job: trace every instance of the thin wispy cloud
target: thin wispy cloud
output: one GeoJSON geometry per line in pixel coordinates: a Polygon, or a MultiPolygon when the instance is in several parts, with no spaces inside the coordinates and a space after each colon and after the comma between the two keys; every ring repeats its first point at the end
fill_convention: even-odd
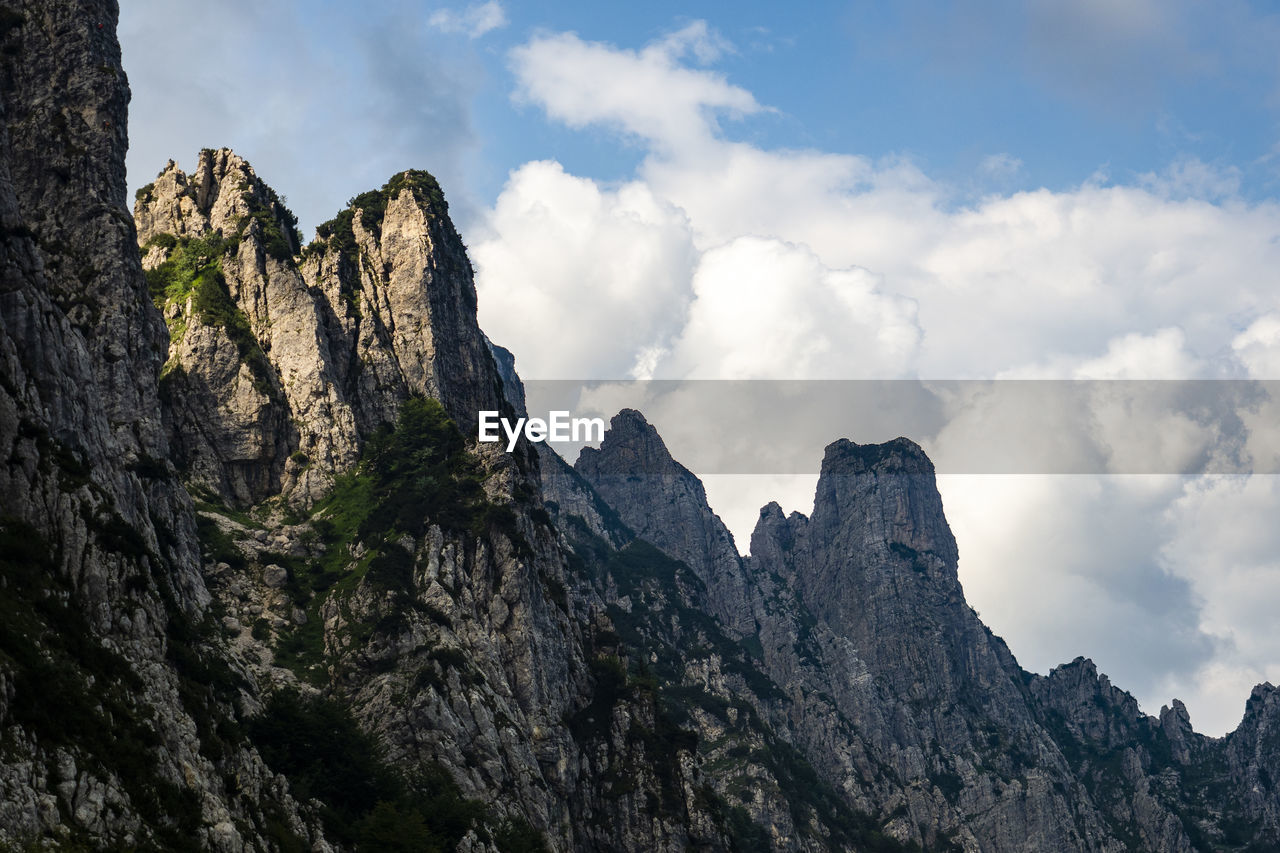
{"type": "Polygon", "coordinates": [[[506,26],[508,21],[505,11],[501,4],[495,0],[491,0],[483,4],[469,6],[463,10],[441,9],[433,13],[427,20],[429,26],[443,33],[465,35],[469,38],[476,39],[492,31],[506,26]]]}
{"type": "Polygon", "coordinates": [[[456,210],[465,207],[462,160],[475,145],[470,109],[478,78],[467,55],[445,54],[440,43],[448,39],[422,26],[422,12],[410,3],[392,2],[368,7],[338,4],[316,9],[277,3],[268,24],[260,4],[245,3],[242,12],[229,15],[224,7],[197,3],[183,9],[185,26],[173,25],[174,4],[157,0],[137,0],[122,6],[120,30],[125,66],[131,80],[129,179],[135,188],[152,179],[170,157],[190,168],[200,148],[229,146],[248,159],[262,178],[285,194],[306,229],[332,217],[350,197],[383,183],[397,170],[427,166],[448,189],[456,210]]]}

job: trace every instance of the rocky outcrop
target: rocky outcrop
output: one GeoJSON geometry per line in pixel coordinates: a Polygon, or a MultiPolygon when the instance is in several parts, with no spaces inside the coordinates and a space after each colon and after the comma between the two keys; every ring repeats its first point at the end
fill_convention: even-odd
{"type": "Polygon", "coordinates": [[[458,424],[473,424],[479,408],[496,408],[501,396],[490,351],[475,322],[475,290],[470,267],[438,186],[426,172],[402,172],[380,190],[364,194],[319,231],[325,234],[301,253],[295,218],[246,161],[226,149],[201,151],[195,173],[187,175],[172,162],[137,196],[135,215],[153,296],[166,317],[172,337],[165,373],[171,438],[190,480],[240,507],[283,493],[305,507],[328,490],[334,473],[352,466],[366,437],[395,418],[403,401],[416,394],[439,399],[458,424]]]}
{"type": "MultiPolygon", "coordinates": [[[[930,462],[915,444],[900,438],[883,445],[861,446],[842,440],[827,447],[811,519],[794,512],[787,518],[775,503],[762,509],[746,564],[759,631],[742,645],[757,647],[743,661],[756,673],[733,686],[732,695],[746,699],[774,733],[793,743],[849,805],[875,815],[888,833],[929,847],[975,849],[1170,850],[1264,848],[1274,843],[1273,688],[1255,689],[1240,729],[1221,740],[1195,734],[1181,702],[1163,710],[1159,719],[1142,714],[1135,700],[1082,659],[1055,669],[1047,678],[1026,673],[965,602],[956,574],[956,547],[942,513],[930,462]]],[[[614,486],[629,527],[649,531],[670,556],[701,556],[680,537],[662,537],[660,519],[711,513],[690,489],[658,507],[614,486]]],[[[612,443],[611,484],[626,483],[628,461],[639,479],[666,462],[655,434],[636,435],[638,417],[625,413],[614,422],[628,440],[605,443],[583,466],[591,475],[612,443]]],[[[684,650],[674,679],[688,683],[697,653],[684,650]]],[[[652,625],[663,622],[662,608],[645,601],[652,625]]]]}
{"type": "MultiPolygon", "coordinates": [[[[326,390],[306,366],[318,363],[322,346],[316,309],[292,261],[298,242],[291,214],[245,162],[228,151],[202,151],[196,172],[189,178],[171,161],[152,184],[140,191],[134,207],[152,296],[166,319],[171,338],[163,376],[168,430],[176,461],[188,481],[229,502],[243,506],[282,491],[290,455],[297,451],[301,437],[288,401],[326,402],[326,390]]],[[[322,414],[341,428],[351,423],[350,413],[331,406],[322,414]]],[[[339,460],[351,464],[351,449],[339,460]]]]}
{"type": "Polygon", "coordinates": [[[615,548],[621,548],[635,538],[635,534],[623,523],[616,510],[609,506],[580,474],[543,442],[538,445],[542,490],[545,504],[560,528],[569,529],[576,525],[615,548]]]}
{"type": "MultiPolygon", "coordinates": [[[[1246,703],[1244,717],[1236,730],[1228,735],[1222,747],[1225,757],[1222,763],[1230,780],[1231,795],[1239,806],[1234,827],[1237,831],[1234,841],[1243,838],[1251,842],[1272,843],[1280,836],[1280,753],[1280,690],[1268,682],[1254,688],[1246,703]]],[[[1179,733],[1169,737],[1175,743],[1182,741],[1203,742],[1203,738],[1191,738],[1179,724],[1179,733]]]]}
{"type": "Polygon", "coordinates": [[[115,6],[105,2],[66,8],[27,3],[0,16],[5,41],[0,206],[4,256],[0,437],[8,448],[0,523],[0,726],[0,844],[158,849],[330,849],[379,832],[472,850],[592,847],[603,838],[623,849],[725,848],[724,836],[699,802],[697,765],[687,745],[649,747],[658,719],[653,697],[631,692],[609,700],[610,725],[572,732],[565,719],[598,704],[603,678],[592,671],[591,632],[565,587],[563,550],[540,515],[534,456],[483,457],[452,426],[501,401],[502,383],[475,321],[470,269],[434,182],[422,173],[398,175],[385,189],[363,195],[303,254],[284,204],[230,151],[205,151],[190,178],[171,165],[138,198],[139,235],[123,205],[126,89],[114,36],[115,6]],[[601,794],[597,773],[634,776],[626,793],[601,794]],[[370,464],[335,493],[334,480],[364,457],[370,464]],[[334,799],[328,780],[352,780],[334,799]],[[388,456],[399,435],[413,449],[388,456]],[[182,480],[199,492],[195,513],[182,480]],[[296,511],[268,499],[295,497],[296,511]]]}
{"type": "Polygon", "coordinates": [[[697,477],[673,459],[662,440],[639,412],[625,408],[614,417],[599,449],[583,448],[574,468],[635,533],[686,564],[707,586],[709,608],[730,630],[745,635],[756,631],[748,580],[728,529],[707,505],[704,487],[697,477]]]}
{"type": "Polygon", "coordinates": [[[600,703],[602,665],[593,650],[592,614],[604,608],[592,590],[569,596],[565,554],[542,505],[537,456],[526,446],[513,455],[486,451],[467,436],[478,409],[521,410],[523,398],[510,353],[489,343],[476,327],[472,275],[436,182],[424,173],[402,173],[379,190],[356,197],[303,252],[292,255],[291,215],[242,158],[224,150],[202,152],[197,172],[188,178],[171,163],[139,196],[140,243],[156,300],[174,332],[165,384],[176,442],[193,433],[182,472],[199,491],[207,542],[221,542],[211,585],[243,655],[264,685],[315,687],[342,703],[386,747],[388,760],[408,777],[438,764],[462,794],[487,805],[493,820],[531,826],[557,848],[686,849],[691,842],[723,848],[723,834],[698,798],[698,767],[691,751],[654,741],[659,714],[653,696],[630,689],[610,698],[610,725],[574,727],[565,722],[600,703]],[[299,519],[276,534],[265,532],[281,522],[274,496],[288,497],[299,519]],[[634,777],[624,790],[601,794],[600,774],[634,777]],[[282,445],[264,425],[271,418],[294,429],[282,445]],[[201,289],[223,298],[223,313],[210,315],[201,289]],[[247,407],[233,404],[248,387],[259,393],[247,407]]]}
{"type": "MultiPolygon", "coordinates": [[[[1035,719],[1021,671],[1003,643],[983,626],[965,602],[956,573],[957,549],[944,519],[929,460],[915,444],[901,438],[883,445],[861,446],[843,439],[826,448],[812,518],[765,510],[752,541],[751,573],[774,576],[792,593],[801,618],[828,630],[836,642],[810,643],[793,654],[776,640],[766,645],[767,659],[784,673],[798,666],[812,680],[828,680],[824,691],[840,715],[850,720],[869,759],[887,770],[889,796],[899,798],[909,818],[896,826],[905,836],[930,845],[945,837],[986,850],[1054,849],[1105,850],[1115,845],[1085,790],[1076,781],[1052,738],[1035,719]]],[[[812,755],[838,748],[810,724],[795,733],[812,755]]],[[[865,774],[847,774],[841,781],[850,786],[868,784],[865,774]]]]}

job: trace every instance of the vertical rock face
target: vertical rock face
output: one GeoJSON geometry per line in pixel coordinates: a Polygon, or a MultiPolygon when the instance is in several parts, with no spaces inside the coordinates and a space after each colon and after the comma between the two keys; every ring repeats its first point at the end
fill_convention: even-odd
{"type": "Polygon", "coordinates": [[[136,213],[152,293],[172,332],[165,386],[175,442],[184,442],[183,472],[191,481],[249,512],[224,512],[212,501],[202,504],[202,519],[222,544],[212,587],[258,677],[265,683],[312,685],[338,700],[386,747],[388,759],[410,777],[439,763],[464,795],[484,802],[502,820],[527,820],[559,847],[682,850],[695,838],[717,850],[720,835],[696,801],[697,770],[684,749],[647,746],[658,719],[652,698],[630,690],[609,697],[604,725],[566,726],[566,719],[601,704],[589,616],[601,607],[588,590],[571,600],[566,589],[565,556],[539,507],[538,462],[531,449],[486,453],[470,439],[477,409],[523,409],[521,388],[510,353],[489,343],[477,328],[471,270],[438,186],[426,172],[408,172],[355,199],[299,254],[289,212],[246,162],[227,150],[208,150],[190,177],[171,163],[138,197],[136,213]],[[292,499],[302,521],[271,535],[253,528],[278,523],[269,500],[280,494],[292,499]],[[637,777],[625,794],[602,798],[597,779],[626,773],[637,777]],[[656,797],[663,811],[652,815],[644,806],[656,797]]]}
{"type": "Polygon", "coordinates": [[[538,448],[543,497],[546,504],[560,526],[579,524],[592,534],[615,548],[621,548],[636,537],[622,521],[615,510],[609,506],[580,474],[553,450],[544,443],[539,443],[538,448]]]}
{"type": "Polygon", "coordinates": [[[624,408],[612,421],[599,450],[585,447],[574,466],[635,533],[688,565],[707,586],[709,607],[733,632],[746,635],[755,631],[747,578],[733,540],[723,522],[710,510],[702,483],[690,472],[672,458],[660,436],[638,411],[624,408]]]}
{"type": "MultiPolygon", "coordinates": [[[[163,359],[164,331],[148,302],[133,242],[133,228],[123,204],[126,106],[129,96],[114,35],[115,4],[101,1],[73,11],[29,2],[6,8],[3,29],[3,138],[0,208],[5,244],[3,288],[3,440],[13,453],[0,475],[7,510],[52,534],[54,525],[70,519],[50,508],[67,509],[86,501],[122,516],[154,545],[157,539],[149,517],[153,509],[171,525],[182,507],[177,497],[136,472],[168,454],[157,403],[155,376],[163,359]],[[67,494],[57,486],[58,476],[35,463],[53,448],[66,464],[92,469],[93,494],[67,494]]],[[[77,544],[62,557],[65,568],[79,575],[94,558],[82,522],[71,522],[79,531],[57,530],[61,540],[77,544]]],[[[196,563],[190,549],[174,555],[188,573],[196,563]]],[[[194,585],[183,581],[183,589],[194,594],[194,585]]]]}
{"type": "Polygon", "coordinates": [[[357,196],[347,210],[318,229],[321,237],[304,255],[302,269],[309,286],[323,294],[339,363],[338,369],[355,402],[361,427],[375,426],[397,409],[405,391],[439,399],[455,422],[470,433],[479,409],[497,409],[502,398],[499,376],[476,319],[476,296],[472,270],[461,241],[448,216],[446,204],[437,182],[424,172],[406,172],[396,176],[380,190],[357,196]]]}
{"type": "Polygon", "coordinates": [[[860,656],[903,697],[947,706],[966,701],[978,709],[997,701],[1000,713],[1017,712],[1022,706],[1019,670],[1008,650],[983,627],[966,603],[957,576],[957,549],[944,517],[930,462],[917,445],[903,438],[883,445],[860,446],[843,440],[829,446],[824,457],[813,514],[805,530],[799,556],[795,560],[795,586],[802,603],[840,635],[852,641],[860,656]]]}
{"type": "Polygon", "coordinates": [[[226,851],[266,845],[255,824],[266,809],[304,838],[313,838],[289,795],[250,751],[229,744],[215,767],[210,726],[222,725],[235,714],[232,693],[192,679],[176,659],[236,678],[236,664],[206,644],[203,615],[207,602],[189,501],[170,468],[156,381],[165,350],[164,327],[147,294],[124,197],[125,109],[129,96],[115,36],[116,4],[100,0],[76,4],[8,3],[0,14],[0,96],[5,120],[0,131],[0,438],[6,460],[0,467],[0,632],[0,844],[22,848],[46,841],[74,846],[160,849],[185,842],[226,851]],[[240,780],[229,792],[223,773],[240,780]]]}
{"type": "MultiPolygon", "coordinates": [[[[1242,823],[1247,830],[1242,834],[1249,838],[1254,827],[1260,825],[1259,837],[1269,839],[1280,838],[1280,690],[1268,682],[1254,688],[1246,704],[1244,717],[1239,727],[1226,737],[1224,763],[1240,799],[1242,823]]],[[[1194,742],[1201,738],[1187,738],[1184,732],[1183,738],[1194,742]]]]}
{"type": "MultiPolygon", "coordinates": [[[[981,842],[983,849],[1108,849],[1108,833],[1053,742],[1033,716],[1020,669],[1002,642],[989,633],[965,602],[956,574],[957,550],[943,515],[931,464],[918,446],[902,438],[885,444],[862,446],[842,439],[826,448],[811,519],[764,511],[752,541],[751,571],[780,577],[795,595],[796,605],[847,647],[846,678],[833,678],[826,689],[839,713],[851,719],[873,757],[891,767],[912,822],[934,828],[922,840],[939,831],[981,842]]],[[[829,642],[810,653],[824,663],[808,676],[820,680],[831,671],[835,645],[829,642]]],[[[826,750],[822,740],[799,733],[811,750],[826,750]]],[[[776,666],[787,661],[785,646],[775,653],[776,666]]]]}
{"type": "Polygon", "coordinates": [[[518,375],[515,368],[515,357],[510,351],[489,341],[486,335],[485,340],[493,358],[501,380],[504,397],[519,416],[524,416],[526,412],[525,393],[523,384],[518,375]]]}
{"type": "Polygon", "coordinates": [[[228,151],[204,150],[193,175],[187,176],[171,161],[152,184],[140,191],[134,209],[152,293],[170,328],[171,338],[164,378],[170,433],[180,467],[192,482],[237,505],[254,503],[291,485],[306,465],[301,455],[289,460],[305,444],[319,459],[341,468],[354,462],[357,436],[351,409],[325,376],[324,366],[332,359],[321,331],[320,312],[293,260],[298,240],[291,214],[244,160],[228,151]]]}

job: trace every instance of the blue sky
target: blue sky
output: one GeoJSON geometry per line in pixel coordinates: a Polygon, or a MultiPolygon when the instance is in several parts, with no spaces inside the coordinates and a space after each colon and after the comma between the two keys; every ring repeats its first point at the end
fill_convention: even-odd
{"type": "MultiPolygon", "coordinates": [[[[227,0],[217,5],[138,0],[123,8],[120,33],[132,88],[130,185],[140,187],[171,157],[190,168],[200,147],[231,146],[291,203],[308,232],[356,195],[406,168],[427,168],[440,179],[476,267],[481,327],[514,352],[525,379],[643,378],[698,379],[1280,379],[1280,13],[1244,0],[1061,0],[805,4],[803,15],[774,3],[672,4],[388,2],[369,6],[296,0],[227,0]]],[[[1274,478],[1125,477],[1104,467],[1102,477],[948,477],[939,484],[961,551],[960,575],[969,599],[1027,667],[1040,671],[1084,653],[1153,713],[1175,696],[1185,699],[1198,729],[1217,734],[1235,727],[1252,684],[1280,680],[1280,636],[1272,629],[1280,595],[1280,487],[1274,478]]],[[[1171,404],[1138,412],[1151,426],[1129,446],[1113,445],[1104,427],[1136,405],[1103,392],[1070,416],[1100,426],[1089,452],[1104,460],[1144,453],[1148,469],[1173,471],[1216,444],[1211,430],[1171,404]]],[[[708,497],[744,547],[761,504],[809,511],[813,478],[708,477],[708,497]]],[[[1009,440],[1052,443],[1054,411],[999,411],[982,398],[949,401],[948,420],[925,448],[940,455],[996,422],[1027,425],[1009,440]]],[[[1261,401],[1238,411],[1243,457],[1274,471],[1280,453],[1248,425],[1280,419],[1280,405],[1261,401]]],[[[677,451],[686,424],[663,421],[662,399],[645,410],[677,451]]]]}
{"type": "MultiPolygon", "coordinates": [[[[956,183],[958,193],[986,187],[972,179],[986,157],[1005,154],[1022,164],[998,189],[1072,186],[1100,171],[1124,182],[1185,157],[1241,170],[1246,195],[1272,194],[1276,191],[1277,96],[1276,28],[1280,18],[1248,5],[1085,3],[1072,15],[1054,3],[812,3],[802,16],[778,4],[756,2],[702,5],[696,12],[734,46],[714,67],[777,111],[746,122],[730,132],[764,147],[809,147],[869,155],[910,157],[933,175],[956,183]]],[[[506,97],[512,87],[503,52],[539,28],[577,31],[584,39],[641,45],[689,21],[687,3],[617,4],[568,3],[553,9],[509,5],[510,27],[492,34],[488,66],[492,83],[477,111],[495,160],[512,163],[547,155],[602,177],[626,175],[629,165],[611,138],[587,140],[548,128],[536,110],[512,111],[506,97]]]]}
{"type": "MultiPolygon", "coordinates": [[[[1273,197],[1280,185],[1280,66],[1275,56],[1280,17],[1261,3],[1130,2],[812,3],[800,15],[775,3],[704,3],[691,14],[688,4],[502,3],[500,24],[474,37],[475,25],[433,26],[430,18],[444,9],[463,19],[470,8],[394,2],[372,12],[336,3],[232,3],[213,11],[173,11],[173,4],[125,4],[122,32],[128,56],[165,38],[177,44],[200,33],[195,55],[214,59],[214,69],[184,67],[188,51],[174,57],[161,79],[135,79],[135,107],[161,109],[160,82],[189,98],[201,89],[215,91],[240,71],[299,108],[323,108],[322,81],[307,78],[312,67],[326,66],[419,116],[402,141],[405,155],[447,147],[461,162],[449,191],[480,203],[493,202],[508,171],[529,160],[555,158],[572,171],[611,181],[629,176],[643,152],[607,132],[576,132],[548,119],[537,106],[516,104],[508,51],[540,32],[576,32],[584,39],[635,48],[701,19],[727,42],[712,68],[772,110],[726,126],[727,134],[766,148],[810,148],[878,157],[907,157],[964,199],[989,190],[1071,187],[1097,175],[1125,183],[1189,157],[1239,177],[1244,198],[1273,197]],[[171,25],[188,17],[193,30],[174,40],[171,25]],[[432,83],[413,87],[415,73],[432,83]]],[[[264,171],[291,155],[254,141],[254,128],[227,122],[220,130],[264,171]]],[[[303,223],[312,226],[346,200],[330,193],[327,208],[308,196],[303,223]]],[[[179,146],[215,144],[172,128],[173,157],[192,156],[179,146]]],[[[140,176],[159,169],[135,158],[129,163],[140,176]]]]}

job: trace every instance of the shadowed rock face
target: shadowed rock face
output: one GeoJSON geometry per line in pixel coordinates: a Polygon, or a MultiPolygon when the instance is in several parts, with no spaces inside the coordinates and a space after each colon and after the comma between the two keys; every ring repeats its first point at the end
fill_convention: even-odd
{"type": "MultiPolygon", "coordinates": [[[[878,815],[893,836],[923,844],[987,850],[1189,850],[1276,837],[1272,789],[1265,740],[1269,687],[1256,690],[1240,730],[1222,742],[1195,734],[1179,702],[1156,719],[1142,714],[1135,701],[1082,658],[1043,677],[1024,672],[1001,640],[990,633],[966,602],[957,575],[958,550],[943,513],[931,463],[919,447],[905,438],[874,446],[839,440],[826,448],[812,516],[784,515],[775,503],[763,508],[745,562],[711,511],[697,479],[670,456],[662,440],[639,413],[627,410],[615,417],[599,451],[585,450],[574,469],[635,534],[688,565],[704,586],[685,595],[758,650],[755,666],[767,681],[739,683],[724,695],[748,698],[767,725],[801,750],[825,781],[846,794],[853,806],[878,815]]],[[[586,526],[603,535],[603,517],[579,482],[553,475],[547,493],[572,508],[586,526]]],[[[706,666],[690,648],[681,662],[685,679],[708,680],[706,666]]],[[[647,603],[655,626],[670,618],[660,601],[647,603]]],[[[703,737],[723,742],[721,729],[703,724],[703,737]]],[[[768,811],[752,811],[757,821],[770,822],[768,811]]],[[[735,680],[723,671],[717,677],[727,686],[735,680]]],[[[619,604],[634,607],[629,594],[619,604]]]]}
{"type": "MultiPolygon", "coordinates": [[[[846,784],[882,786],[881,801],[899,802],[907,825],[931,828],[916,839],[933,844],[947,837],[995,850],[1026,849],[1026,845],[1079,850],[1106,849],[1107,832],[1086,797],[1073,795],[1070,771],[1028,707],[1020,669],[1003,644],[986,630],[965,602],[956,572],[957,550],[943,513],[930,461],[915,443],[901,438],[882,445],[858,445],[843,439],[826,447],[812,515],[784,517],[775,504],[764,508],[754,533],[748,569],[754,579],[771,578],[782,590],[775,594],[764,645],[766,669],[784,684],[805,684],[828,701],[825,714],[850,720],[863,763],[892,769],[869,773],[855,761],[847,769],[821,758],[850,748],[808,720],[793,733],[817,765],[846,784]],[[789,644],[777,627],[790,622],[799,641],[789,644]],[[995,750],[986,733],[998,731],[1004,748],[995,750]],[[1030,785],[1025,776],[1031,775],[1046,782],[1030,785]],[[1002,780],[1024,779],[1012,788],[1002,780]]],[[[824,712],[811,701],[807,712],[821,718],[824,712]]]]}
{"type": "MultiPolygon", "coordinates": [[[[764,672],[788,699],[781,703],[756,690],[760,712],[807,756],[820,773],[861,807],[888,817],[892,833],[932,846],[955,842],[978,849],[1183,850],[1275,836],[1267,770],[1258,748],[1270,687],[1256,690],[1240,730],[1222,742],[1194,734],[1179,702],[1157,719],[1142,714],[1134,700],[1081,659],[1042,677],[1026,673],[965,602],[957,576],[957,549],[943,514],[932,465],[916,444],[901,438],[879,446],[837,441],[826,449],[812,516],[784,515],[775,503],[762,509],[745,566],[764,672]]],[[[706,552],[667,532],[680,517],[705,518],[711,513],[694,487],[649,504],[638,482],[660,470],[679,483],[681,470],[638,414],[623,412],[597,454],[585,454],[578,467],[636,531],[647,531],[670,555],[695,560],[706,552]]]]}
{"type": "MultiPolygon", "coordinates": [[[[468,432],[477,408],[502,408],[503,383],[476,323],[471,270],[435,183],[424,172],[395,176],[385,189],[367,194],[302,256],[289,212],[246,162],[227,150],[202,152],[190,177],[171,164],[137,197],[138,235],[124,203],[125,83],[114,33],[116,5],[93,1],[79,4],[16,3],[0,11],[3,124],[0,134],[0,437],[7,451],[0,481],[0,847],[59,842],[86,849],[333,849],[338,832],[311,806],[294,800],[288,763],[268,766],[245,737],[280,686],[323,697],[376,736],[391,766],[411,777],[444,769],[446,802],[463,828],[442,827],[432,805],[431,826],[482,850],[479,836],[525,835],[526,820],[557,849],[725,850],[724,833],[695,797],[700,781],[688,745],[655,747],[656,698],[631,690],[608,696],[608,719],[574,734],[565,720],[594,701],[596,679],[586,649],[600,604],[566,592],[563,551],[550,527],[532,517],[539,504],[534,457],[458,453],[464,484],[482,483],[447,526],[408,514],[385,530],[366,524],[331,549],[334,523],[305,509],[364,453],[367,441],[418,395],[433,397],[468,432]],[[346,585],[307,589],[326,559],[346,585]],[[183,480],[212,494],[207,508],[194,513],[183,480]],[[282,494],[302,507],[287,525],[271,499],[282,494]],[[313,669],[284,667],[284,639],[293,655],[318,658],[313,669]],[[601,778],[628,778],[628,790],[604,796],[601,778]],[[216,508],[216,499],[252,507],[244,514],[216,508]]],[[[405,482],[430,504],[428,471],[405,482]]],[[[404,811],[407,844],[422,828],[404,811]]]]}
{"type": "Polygon", "coordinates": [[[725,625],[738,634],[754,634],[756,627],[751,607],[747,577],[729,531],[708,506],[704,488],[699,479],[672,458],[660,436],[639,412],[626,408],[614,417],[599,449],[584,448],[574,466],[635,533],[688,565],[707,586],[708,607],[725,625]]]}
{"type": "MultiPolygon", "coordinates": [[[[229,744],[216,764],[204,749],[202,724],[223,724],[235,714],[234,695],[205,684],[187,693],[190,673],[174,665],[179,657],[195,667],[209,653],[195,631],[211,598],[201,577],[199,547],[189,499],[174,477],[156,380],[165,358],[165,328],[149,297],[125,200],[126,105],[130,96],[115,35],[115,2],[50,3],[17,1],[0,10],[0,362],[0,539],[0,729],[0,846],[20,848],[55,840],[75,846],[161,849],[189,843],[227,851],[268,844],[254,822],[267,809],[303,842],[326,848],[316,828],[254,752],[229,744]]],[[[239,663],[217,656],[217,671],[234,679],[239,663]]],[[[245,703],[256,702],[248,683],[245,703]]]]}
{"type": "MultiPolygon", "coordinates": [[[[957,548],[944,517],[931,463],[916,444],[901,438],[883,445],[861,446],[843,439],[826,447],[813,512],[805,534],[808,559],[797,565],[796,587],[804,603],[842,634],[855,642],[863,658],[886,664],[897,661],[935,672],[949,670],[937,656],[946,653],[928,634],[920,639],[920,659],[899,661],[903,649],[899,640],[940,625],[969,634],[978,626],[965,604],[957,576],[957,548]]],[[[975,638],[986,645],[979,630],[975,638]]]]}

